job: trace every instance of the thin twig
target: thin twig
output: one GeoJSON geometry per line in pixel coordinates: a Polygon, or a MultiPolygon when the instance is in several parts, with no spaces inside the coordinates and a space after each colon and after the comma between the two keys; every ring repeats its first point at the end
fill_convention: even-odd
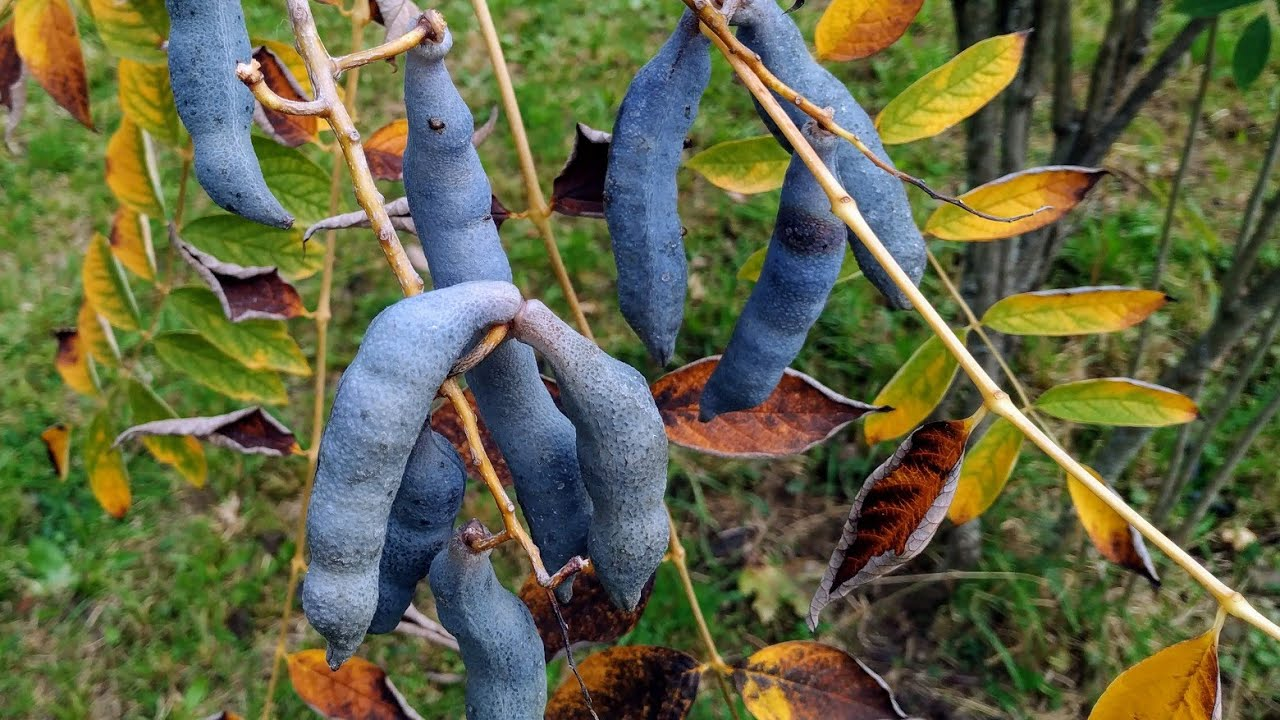
{"type": "Polygon", "coordinates": [[[506,323],[491,327],[480,342],[454,364],[448,376],[453,377],[464,374],[475,368],[490,354],[507,339],[510,328],[506,323]]]}
{"type": "Polygon", "coordinates": [[[595,720],[601,720],[594,708],[593,702],[589,691],[573,656],[568,626],[563,616],[557,599],[553,590],[545,589],[547,597],[558,624],[564,646],[567,663],[577,681],[581,693],[591,717],[595,720]]]}
{"type": "Polygon", "coordinates": [[[338,57],[332,59],[332,73],[336,77],[346,71],[382,60],[390,60],[412,49],[428,39],[439,42],[437,34],[441,28],[435,26],[427,13],[420,15],[413,28],[399,37],[384,44],[338,57]]]}

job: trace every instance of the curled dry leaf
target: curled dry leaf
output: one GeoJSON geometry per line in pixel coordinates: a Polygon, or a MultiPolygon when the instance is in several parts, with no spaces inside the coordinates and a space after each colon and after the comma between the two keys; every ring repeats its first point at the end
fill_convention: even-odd
{"type": "MultiPolygon", "coordinates": [[[[339,214],[323,219],[308,227],[303,236],[304,243],[312,238],[316,233],[327,230],[336,230],[354,228],[369,228],[371,224],[366,213],[362,210],[339,214]]],[[[416,235],[416,230],[409,212],[407,197],[400,197],[385,203],[384,207],[396,229],[416,235]]]]}
{"type": "Polygon", "coordinates": [[[234,322],[249,319],[281,320],[305,315],[307,311],[297,290],[283,278],[275,267],[245,267],[221,261],[179,238],[174,228],[170,225],[170,239],[182,256],[197,272],[217,297],[228,319],[234,322]]]}
{"type": "Polygon", "coordinates": [[[326,663],[323,650],[311,649],[290,654],[287,658],[287,666],[293,688],[304,702],[323,717],[366,720],[421,720],[421,716],[409,705],[380,667],[358,657],[351,658],[336,671],[331,671],[326,663]]]}
{"type": "Polygon", "coordinates": [[[1004,222],[982,218],[952,204],[945,204],[936,209],[925,224],[924,232],[939,239],[963,241],[988,241],[1008,238],[1044,227],[1059,220],[1082,201],[1107,172],[1103,169],[1074,166],[1049,166],[1024,170],[1004,176],[966,192],[958,198],[975,209],[999,217],[1012,217],[1035,213],[1016,221],[1004,222]]]}
{"type": "Polygon", "coordinates": [[[1147,427],[1160,427],[1191,422],[1199,416],[1198,406],[1191,398],[1169,388],[1129,378],[1114,377],[1073,382],[1051,387],[1035,400],[1035,405],[1048,414],[1067,421],[1092,424],[1147,427]]]}
{"type": "MultiPolygon", "coordinates": [[[[318,140],[319,120],[318,116],[296,116],[269,109],[259,103],[255,105],[254,120],[259,127],[277,142],[288,147],[296,147],[318,140]]],[[[252,57],[259,62],[266,85],[279,96],[288,100],[301,101],[309,100],[302,85],[286,64],[273,49],[264,45],[257,48],[252,57]]]]}
{"type": "Polygon", "coordinates": [[[819,613],[831,601],[844,596],[857,587],[897,569],[924,550],[945,517],[955,492],[969,430],[965,421],[935,421],[919,427],[902,443],[894,454],[871,474],[856,497],[837,546],[811,604],[808,621],[811,629],[816,628],[819,613]]]}
{"type": "Polygon", "coordinates": [[[553,182],[553,189],[550,205],[554,211],[567,216],[603,217],[603,192],[611,135],[606,132],[594,129],[582,123],[576,123],[574,146],[566,163],[553,182]]]}
{"type": "Polygon", "coordinates": [[[0,26],[0,105],[7,110],[7,117],[4,136],[5,143],[12,153],[17,152],[13,137],[25,109],[26,92],[23,80],[25,74],[22,62],[17,53],[14,31],[14,22],[0,26]]]}
{"type": "MultiPolygon", "coordinates": [[[[449,440],[462,458],[473,477],[480,477],[459,417],[451,403],[445,402],[431,414],[431,428],[449,440]]],[[[480,417],[474,396],[469,388],[463,393],[477,419],[478,430],[485,450],[498,478],[503,486],[512,486],[513,480],[510,469],[483,421],[480,417]]],[[[544,378],[544,382],[551,388],[555,384],[544,378]]]]}
{"type": "Polygon", "coordinates": [[[18,1],[14,9],[13,21],[17,52],[31,74],[53,99],[89,130],[93,130],[84,60],[73,11],[67,0],[18,1]]]}
{"type": "MultiPolygon", "coordinates": [[[[579,665],[579,672],[591,698],[593,710],[598,717],[613,720],[679,720],[686,717],[697,695],[702,669],[698,661],[685,653],[672,649],[654,646],[622,646],[608,649],[589,657],[579,665]]],[[[592,720],[593,716],[585,703],[578,681],[571,676],[550,696],[545,715],[546,720],[592,720]]]]}
{"type": "MultiPolygon", "coordinates": [[[[1088,488],[1069,474],[1067,480],[1069,494],[1076,512],[1090,539],[1101,555],[1116,564],[1141,575],[1157,587],[1161,584],[1159,578],[1142,536],[1117,513],[1088,488]]],[[[1101,482],[1107,482],[1092,468],[1085,468],[1101,482]]]]}
{"type": "Polygon", "coordinates": [[[788,368],[778,386],[764,403],[754,409],[723,414],[708,422],[698,420],[700,393],[720,360],[718,355],[701,359],[671,372],[655,381],[651,389],[671,442],[705,453],[727,457],[750,458],[767,458],[802,453],[828,439],[845,426],[867,414],[885,412],[888,407],[863,403],[840,395],[810,376],[788,368]]]}
{"type": "Polygon", "coordinates": [[[259,407],[251,407],[218,416],[178,418],[148,422],[130,428],[115,438],[114,446],[139,437],[156,436],[193,436],[207,441],[212,444],[246,454],[258,454],[272,456],[283,456],[302,452],[294,435],[280,422],[259,407]]]}
{"type": "Polygon", "coordinates": [[[58,479],[65,481],[68,475],[70,462],[70,438],[71,428],[65,423],[59,422],[45,429],[41,434],[41,438],[45,445],[48,457],[58,479]]]}
{"type": "Polygon", "coordinates": [[[1059,336],[1114,332],[1139,324],[1170,301],[1169,296],[1160,291],[1114,286],[1098,286],[1036,291],[1007,296],[994,304],[983,314],[982,323],[1002,333],[1018,335],[1059,336]]]}
{"type": "Polygon", "coordinates": [[[76,329],[60,329],[53,332],[57,343],[57,349],[55,357],[55,368],[66,385],[76,392],[89,396],[96,396],[98,392],[98,381],[87,348],[83,347],[80,334],[76,329]]]}
{"type": "Polygon", "coordinates": [[[924,0],[833,0],[819,21],[815,33],[815,41],[818,56],[823,59],[845,61],[869,57],[892,45],[903,35],[922,7],[924,0]]]}
{"type": "Polygon", "coordinates": [[[1222,713],[1221,685],[1218,658],[1218,639],[1220,628],[1216,627],[1204,634],[1166,648],[1124,671],[1106,689],[1089,715],[1089,720],[1218,720],[1222,713]]]}
{"type": "Polygon", "coordinates": [[[906,717],[886,681],[857,659],[837,648],[811,641],[790,641],[764,648],[743,661],[733,672],[733,679],[748,709],[757,718],[787,718],[791,720],[886,720],[906,717]]]}
{"type": "MultiPolygon", "coordinates": [[[[611,643],[634,629],[643,613],[653,589],[653,578],[644,586],[639,604],[633,612],[627,612],[617,607],[608,597],[592,567],[575,575],[573,597],[570,603],[560,605],[560,612],[567,626],[571,643],[576,646],[580,643],[611,643]]],[[[565,649],[564,638],[547,592],[531,574],[520,589],[519,598],[528,606],[537,626],[548,661],[565,649]]]]}

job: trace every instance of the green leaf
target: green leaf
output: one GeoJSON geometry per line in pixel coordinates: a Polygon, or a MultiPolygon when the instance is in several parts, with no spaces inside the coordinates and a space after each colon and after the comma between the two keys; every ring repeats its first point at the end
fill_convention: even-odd
{"type": "Polygon", "coordinates": [[[303,353],[289,333],[284,321],[262,320],[245,320],[233,323],[227,319],[216,296],[209,291],[198,287],[186,287],[173,290],[166,302],[188,324],[214,346],[250,369],[259,370],[275,370],[295,375],[308,376],[311,370],[303,353]]]}
{"type": "Polygon", "coordinates": [[[305,278],[319,270],[323,262],[323,251],[315,247],[305,248],[299,230],[283,230],[272,228],[229,214],[220,214],[200,218],[189,223],[180,230],[182,239],[222,261],[245,266],[274,266],[286,277],[292,280],[305,278]]]}
{"type": "Polygon", "coordinates": [[[100,37],[110,52],[117,57],[163,66],[166,59],[164,43],[169,33],[169,23],[163,0],[89,0],[88,4],[100,37]]]}
{"type": "Polygon", "coordinates": [[[141,314],[122,267],[111,252],[108,241],[99,234],[95,233],[88,246],[82,269],[82,282],[86,298],[97,313],[107,319],[112,326],[125,330],[136,330],[140,328],[141,314]]]}
{"type": "Polygon", "coordinates": [[[686,166],[700,174],[714,185],[728,191],[746,194],[761,193],[780,188],[791,157],[771,135],[719,143],[698,153],[687,160],[686,166]]]}
{"type": "Polygon", "coordinates": [[[1179,0],[1174,6],[1175,11],[1195,17],[1212,17],[1228,10],[1256,3],[1259,0],[1179,0]]]}
{"type": "Polygon", "coordinates": [[[224,353],[198,334],[193,332],[171,332],[159,335],[154,340],[155,349],[161,360],[174,369],[187,375],[197,382],[233,399],[249,402],[260,402],[277,405],[286,403],[287,398],[282,381],[274,372],[248,369],[224,353]]]}
{"type": "Polygon", "coordinates": [[[253,145],[269,188],[283,206],[306,224],[325,218],[331,214],[328,210],[329,190],[329,174],[297,149],[282,146],[266,138],[254,136],[253,145]]]}
{"type": "Polygon", "coordinates": [[[1199,416],[1197,406],[1191,398],[1168,388],[1127,378],[1106,378],[1079,381],[1056,386],[1046,391],[1035,401],[1035,405],[1045,412],[1061,419],[1080,423],[1143,427],[1158,427],[1191,422],[1199,416]]]}
{"type": "Polygon", "coordinates": [[[1272,33],[1269,17],[1263,13],[1250,22],[1243,31],[1237,42],[1233,56],[1232,69],[1235,81],[1240,88],[1247,88],[1257,79],[1265,67],[1271,51],[1272,33]]]}
{"type": "MultiPolygon", "coordinates": [[[[737,272],[737,279],[753,283],[757,282],[762,271],[768,248],[767,246],[752,253],[737,272]]],[[[852,281],[862,276],[852,252],[846,249],[840,273],[835,283],[837,285],[852,281]]]]}
{"type": "MultiPolygon", "coordinates": [[[[203,487],[207,477],[207,464],[203,448],[195,438],[190,436],[147,436],[142,439],[143,444],[157,461],[172,467],[185,479],[195,487],[203,487]]],[[[132,422],[136,425],[157,420],[176,418],[178,414],[148,386],[131,378],[127,392],[132,413],[132,422]]]]}

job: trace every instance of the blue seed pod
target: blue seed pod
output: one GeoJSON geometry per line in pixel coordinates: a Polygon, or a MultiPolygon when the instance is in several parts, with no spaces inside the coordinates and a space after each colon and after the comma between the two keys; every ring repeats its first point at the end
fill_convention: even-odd
{"type": "MultiPolygon", "coordinates": [[[[752,291],[721,360],[705,386],[700,399],[700,420],[707,421],[722,413],[748,409],[763,403],[777,386],[787,366],[797,358],[810,329],[817,320],[838,277],[844,253],[846,225],[832,214],[830,202],[819,183],[798,155],[793,155],[785,176],[776,223],[759,280],[752,291]]],[[[837,151],[840,140],[810,121],[803,129],[807,140],[832,170],[838,172],[837,151]]]]}
{"type": "Polygon", "coordinates": [[[467,720],[542,720],[547,700],[546,669],[543,646],[533,618],[525,604],[499,583],[489,558],[491,551],[473,554],[456,535],[432,562],[430,582],[441,624],[456,637],[466,671],[465,703],[467,720]]]}
{"type": "MultiPolygon", "coordinates": [[[[833,107],[835,121],[858,137],[883,161],[892,164],[872,120],[853,98],[846,87],[811,56],[800,31],[792,20],[774,0],[742,0],[730,23],[739,26],[737,36],[741,42],[759,55],[764,64],[782,81],[819,107],[833,107]]],[[[849,143],[842,143],[837,153],[841,181],[873,230],[913,282],[919,284],[927,262],[925,241],[913,219],[905,188],[900,181],[878,168],[849,143]]],[[[849,230],[848,241],[860,267],[869,281],[883,294],[892,306],[903,309],[911,307],[910,302],[857,237],[849,230]]],[[[797,125],[802,127],[809,117],[793,104],[782,100],[782,106],[797,125]]],[[[790,146],[757,103],[757,109],[770,130],[790,152],[790,146]]]]}
{"type": "Polygon", "coordinates": [[[696,15],[686,9],[672,35],[653,58],[635,74],[620,107],[613,130],[604,189],[604,209],[618,273],[618,294],[621,313],[660,365],[667,365],[672,357],[683,316],[687,282],[687,267],[681,222],[677,212],[677,177],[684,141],[698,113],[699,103],[710,79],[710,42],[700,31],[696,15]]]}
{"type": "Polygon", "coordinates": [[[236,64],[252,61],[252,53],[239,0],[166,0],[171,29],[168,45],[168,65],[177,111],[193,142],[195,177],[213,201],[224,209],[253,221],[281,228],[290,228],[295,221],[268,189],[251,142],[251,127],[255,102],[250,91],[235,75],[236,64]]]}
{"type": "MultiPolygon", "coordinates": [[[[473,117],[454,85],[443,60],[453,42],[448,33],[439,44],[424,44],[408,54],[405,71],[405,99],[410,127],[404,162],[405,190],[436,288],[472,280],[511,280],[511,269],[491,216],[491,186],[472,143],[473,117]]],[[[518,500],[546,565],[554,571],[575,555],[585,554],[591,507],[577,464],[574,426],[559,412],[542,382],[532,350],[515,343],[505,343],[467,376],[482,416],[512,472],[518,500]]],[[[566,599],[572,586],[565,582],[560,593],[566,599]]]]}
{"type": "Polygon", "coordinates": [[[379,569],[390,510],[417,439],[428,418],[430,404],[454,362],[488,326],[509,322],[523,302],[518,289],[509,283],[476,281],[402,300],[381,312],[369,327],[357,354],[340,380],[319,451],[319,461],[307,517],[307,541],[312,555],[302,592],[302,604],[308,620],[328,642],[327,660],[334,669],[355,652],[373,619],[379,596],[379,569]]]}
{"type": "Polygon", "coordinates": [[[664,504],[668,458],[668,443],[663,423],[644,377],[635,369],[615,359],[568,326],[539,301],[528,300],[511,327],[514,337],[535,347],[552,366],[560,388],[562,405],[578,433],[578,458],[594,508],[587,545],[599,579],[615,604],[630,612],[635,609],[645,586],[661,561],[668,544],[669,526],[664,504]]]}
{"type": "Polygon", "coordinates": [[[368,632],[378,634],[393,631],[412,601],[417,584],[427,575],[432,561],[452,536],[454,520],[461,508],[465,489],[466,471],[457,451],[447,439],[432,430],[429,422],[424,426],[409,457],[400,486],[391,507],[380,563],[378,604],[368,632]]]}

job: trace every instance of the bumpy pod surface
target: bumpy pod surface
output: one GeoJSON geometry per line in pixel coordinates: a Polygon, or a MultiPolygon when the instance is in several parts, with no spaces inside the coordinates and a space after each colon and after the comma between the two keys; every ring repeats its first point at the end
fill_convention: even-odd
{"type": "MultiPolygon", "coordinates": [[[[844,84],[813,59],[798,27],[774,0],[742,0],[730,22],[739,27],[738,39],[759,55],[764,64],[783,82],[819,107],[833,107],[835,121],[858,137],[883,161],[892,164],[872,120],[853,98],[844,84]]],[[[925,241],[913,219],[905,188],[900,181],[878,168],[849,143],[844,142],[838,150],[841,181],[873,230],[913,282],[918,285],[927,262],[925,241]]],[[[910,308],[910,302],[852,231],[848,231],[848,241],[860,267],[869,281],[897,308],[910,308]]],[[[796,124],[802,127],[808,116],[792,103],[782,101],[781,105],[796,124]]],[[[757,103],[757,109],[771,131],[789,151],[789,145],[757,103]]]]}
{"type": "Polygon", "coordinates": [[[255,101],[249,89],[238,79],[235,70],[237,63],[253,60],[240,0],[166,0],[171,29],[168,45],[168,65],[177,111],[193,142],[195,175],[199,183],[215,203],[228,211],[259,223],[284,228],[292,227],[294,220],[268,189],[251,142],[251,127],[255,101]]]}
{"type": "MultiPolygon", "coordinates": [[[[511,280],[511,269],[491,216],[491,186],[472,143],[473,117],[454,85],[443,59],[453,43],[448,33],[439,44],[425,43],[408,54],[405,71],[405,96],[409,127],[404,169],[406,196],[437,288],[473,280],[511,280]]],[[[467,376],[482,416],[512,472],[518,499],[546,565],[554,571],[575,555],[585,554],[591,508],[578,468],[574,428],[556,407],[540,377],[534,351],[517,343],[504,343],[467,376]]],[[[572,585],[564,583],[561,597],[566,597],[572,585]]]]}
{"type": "Polygon", "coordinates": [[[668,460],[668,444],[664,426],[644,377],[633,368],[613,358],[560,320],[541,301],[527,301],[512,326],[513,336],[535,347],[550,362],[560,387],[562,407],[577,429],[579,461],[594,508],[588,543],[589,553],[601,582],[613,601],[627,611],[635,610],[644,586],[660,563],[668,544],[669,526],[663,502],[668,460]]]}
{"type": "MultiPolygon", "coordinates": [[[[786,368],[801,351],[809,330],[817,320],[838,277],[843,259],[846,227],[830,210],[831,205],[821,186],[798,155],[793,155],[785,177],[775,226],[761,274],[737,322],[727,348],[700,397],[700,419],[707,421],[722,413],[748,409],[765,401],[776,387],[786,368]]],[[[810,123],[804,126],[805,136],[827,165],[837,172],[839,139],[810,123]]]]}
{"type": "Polygon", "coordinates": [[[618,294],[621,313],[660,365],[666,365],[672,357],[683,316],[687,282],[687,267],[681,222],[677,212],[677,177],[684,141],[696,117],[699,104],[710,78],[709,40],[700,32],[698,18],[687,9],[670,37],[653,58],[634,77],[621,104],[613,130],[604,187],[604,213],[609,229],[618,276],[618,294]]]}
{"type": "Polygon", "coordinates": [[[340,380],[319,451],[319,462],[307,517],[307,537],[311,558],[302,593],[303,608],[309,621],[328,642],[328,662],[335,668],[355,652],[374,616],[378,602],[380,561],[390,512],[412,449],[428,417],[431,403],[451,366],[478,334],[491,325],[510,322],[522,303],[519,291],[512,284],[499,282],[468,283],[402,300],[380,313],[369,327],[357,355],[340,380]]]}
{"type": "Polygon", "coordinates": [[[491,551],[475,554],[468,549],[459,536],[455,536],[433,561],[429,578],[440,622],[457,640],[466,671],[466,717],[470,720],[542,720],[547,700],[546,668],[543,645],[528,607],[498,582],[489,558],[491,551]]]}
{"type": "Polygon", "coordinates": [[[412,600],[417,584],[427,575],[431,562],[452,536],[454,519],[461,508],[465,489],[466,472],[460,456],[448,440],[431,429],[428,422],[423,428],[411,453],[390,511],[380,563],[378,601],[369,633],[385,633],[394,630],[412,600]]]}

